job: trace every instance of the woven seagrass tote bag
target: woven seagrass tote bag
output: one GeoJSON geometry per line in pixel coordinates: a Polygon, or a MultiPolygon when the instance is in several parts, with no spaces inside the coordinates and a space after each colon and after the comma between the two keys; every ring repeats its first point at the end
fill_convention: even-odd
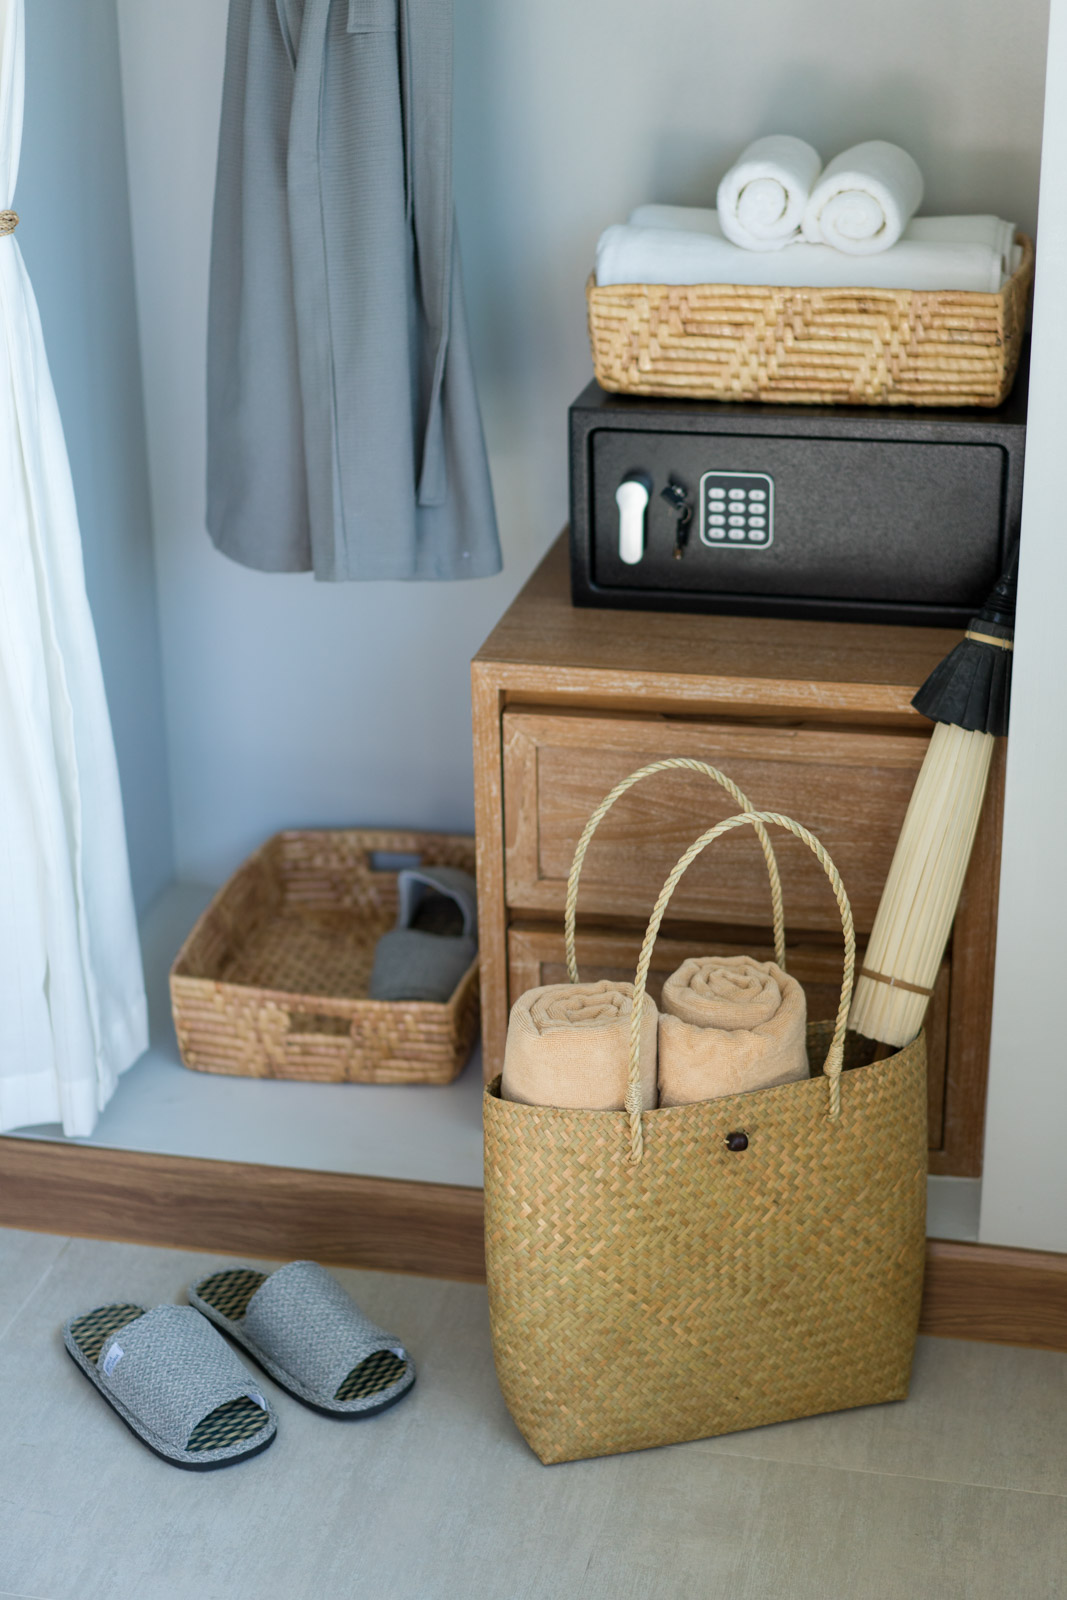
{"type": "MultiPolygon", "coordinates": [[[[636,975],[627,1109],[616,1113],[539,1107],[500,1099],[498,1078],[486,1090],[484,1105],[487,1273],[493,1350],[502,1393],[521,1432],[543,1462],[551,1463],[680,1442],[823,1412],[903,1398],[907,1393],[919,1313],[925,1248],[926,1104],[924,1037],[872,1065],[860,1039],[845,1039],[855,957],[852,917],[841,879],[821,844],[797,821],[745,808],[700,835],[668,877],[648,925],[636,975]],[[654,943],[674,887],[695,856],[729,830],[750,824],[760,836],[776,892],[777,872],[766,826],[785,828],[813,851],[829,879],[840,910],[845,942],[844,977],[836,1021],[808,1024],[810,1079],[747,1094],[640,1113],[637,1030],[654,943]]],[[[582,857],[599,819],[632,783],[667,766],[696,767],[738,792],[712,768],[682,760],[654,763],[618,785],[592,815],[575,854],[567,898],[567,956],[571,981],[575,981],[574,916],[582,857]]],[[[775,947],[784,967],[780,893],[775,892],[775,947]]]]}

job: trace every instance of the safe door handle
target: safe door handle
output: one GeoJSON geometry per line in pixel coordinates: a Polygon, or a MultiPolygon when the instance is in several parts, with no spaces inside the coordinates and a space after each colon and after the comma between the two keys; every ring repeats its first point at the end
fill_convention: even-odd
{"type": "Polygon", "coordinates": [[[618,486],[615,497],[619,512],[619,556],[622,562],[632,565],[640,562],[644,554],[645,540],[645,519],[652,486],[651,478],[641,473],[634,473],[625,478],[618,486]]]}

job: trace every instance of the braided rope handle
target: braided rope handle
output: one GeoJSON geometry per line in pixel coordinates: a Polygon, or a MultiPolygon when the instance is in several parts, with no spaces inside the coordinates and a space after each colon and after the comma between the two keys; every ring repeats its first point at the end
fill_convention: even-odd
{"type": "Polygon", "coordinates": [[[828,1118],[835,1120],[840,1116],[840,1079],[843,1066],[844,1044],[855,970],[855,934],[850,904],[838,871],[820,841],[799,823],[786,816],[771,812],[748,812],[728,818],[703,834],[688,848],[669,875],[653,909],[642,947],[635,979],[632,1009],[628,1084],[625,1102],[630,1128],[630,1160],[637,1164],[643,1157],[643,1144],[640,1069],[640,1028],[648,975],[656,937],[674,889],[691,862],[713,841],[738,826],[770,823],[784,828],[807,845],[815,855],[831,884],[841,915],[845,954],[841,994],[832,1040],[822,1069],[828,1081],[828,1118]]]}
{"type": "Polygon", "coordinates": [[[706,774],[728,792],[752,822],[765,856],[770,884],[776,964],[786,972],[786,956],[783,899],[777,862],[769,834],[749,800],[725,774],[706,763],[694,759],[676,757],[663,759],[645,766],[619,782],[590,815],[576,847],[568,879],[565,907],[565,935],[568,978],[571,983],[579,982],[575,948],[576,909],[580,876],[588,846],[598,825],[617,800],[638,782],[656,773],[673,769],[684,769],[706,774]]]}

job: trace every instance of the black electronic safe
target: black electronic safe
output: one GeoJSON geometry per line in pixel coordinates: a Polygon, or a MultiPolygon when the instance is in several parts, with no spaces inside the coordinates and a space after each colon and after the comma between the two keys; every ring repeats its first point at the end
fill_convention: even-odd
{"type": "Polygon", "coordinates": [[[962,626],[992,588],[1020,526],[1028,370],[1024,359],[1008,402],[995,410],[811,407],[646,399],[608,394],[593,381],[570,409],[572,594],[575,604],[962,626]]]}

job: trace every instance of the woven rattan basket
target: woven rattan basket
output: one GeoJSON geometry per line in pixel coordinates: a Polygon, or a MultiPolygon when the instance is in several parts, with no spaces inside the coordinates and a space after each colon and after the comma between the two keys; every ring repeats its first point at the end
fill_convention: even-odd
{"type": "MultiPolygon", "coordinates": [[[[670,1444],[830,1411],[903,1398],[907,1393],[920,1307],[925,1249],[926,1153],[926,1059],[924,1035],[879,1063],[870,1062],[870,1045],[846,1034],[856,951],[852,914],[840,876],[819,840],[787,816],[745,809],[696,838],[669,876],[651,914],[635,976],[625,1112],[560,1109],[502,1099],[499,1077],[485,1091],[485,1232],[490,1325],[497,1374],[511,1415],[545,1464],[670,1444]],[[640,1015],[654,944],[677,881],[702,850],[736,827],[784,828],[809,847],[827,875],[840,911],[845,955],[836,1020],[808,1024],[810,1079],[702,1102],[642,1110],[640,1081],[640,1015]]],[[[686,758],[664,758],[623,779],[593,812],[578,844],[568,883],[565,928],[568,974],[576,982],[575,917],[582,860],[599,820],[634,784],[673,767],[701,771],[734,792],[719,771],[686,758]]],[[[761,836],[770,875],[776,951],[785,950],[780,887],[772,845],[761,836]]]]}
{"type": "Polygon", "coordinates": [[[1018,234],[1023,256],[1017,270],[998,293],[869,289],[637,285],[598,286],[591,277],[587,286],[589,328],[596,379],[608,391],[652,396],[804,404],[844,404],[882,406],[997,406],[1009,394],[1019,358],[1033,280],[1034,251],[1031,239],[1018,234]]]}
{"type": "Polygon", "coordinates": [[[473,962],[447,1003],[372,1001],[365,998],[377,939],[395,923],[397,868],[406,864],[450,865],[474,872],[474,840],[467,836],[406,832],[318,830],[282,832],[268,840],[219,891],[185,942],[170,972],[171,998],[180,1051],[186,1067],[221,1074],[327,1081],[446,1084],[461,1072],[478,1028],[478,960],[473,962]]]}

